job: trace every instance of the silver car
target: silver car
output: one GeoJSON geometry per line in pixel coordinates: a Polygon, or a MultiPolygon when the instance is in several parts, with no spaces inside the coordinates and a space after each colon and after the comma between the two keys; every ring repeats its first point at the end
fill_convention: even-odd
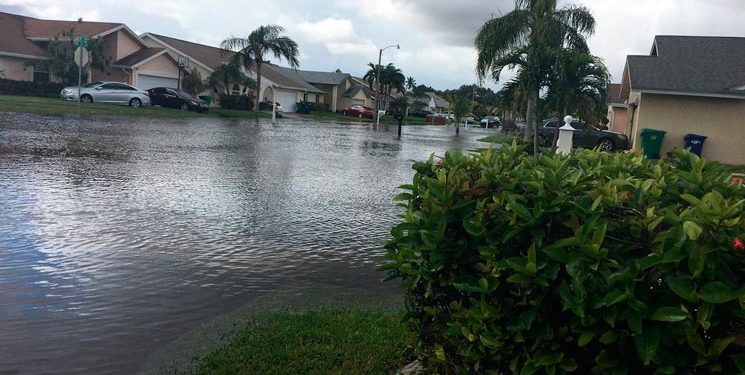
{"type": "MultiPolygon", "coordinates": [[[[80,101],[87,103],[102,103],[122,105],[126,105],[137,108],[143,105],[150,105],[150,99],[147,91],[140,90],[130,85],[118,82],[94,82],[83,86],[80,91],[80,101]]],[[[78,100],[78,86],[71,86],[63,89],[60,94],[61,99],[73,101],[78,100]]]]}

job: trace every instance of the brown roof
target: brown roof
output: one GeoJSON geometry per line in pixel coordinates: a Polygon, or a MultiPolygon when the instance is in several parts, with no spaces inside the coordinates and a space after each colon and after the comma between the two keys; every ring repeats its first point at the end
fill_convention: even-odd
{"type": "Polygon", "coordinates": [[[211,69],[215,69],[227,62],[229,62],[235,53],[215,47],[186,41],[161,35],[150,33],[147,34],[180,51],[203,64],[208,65],[211,69]]]}
{"type": "Polygon", "coordinates": [[[132,67],[145,60],[165,51],[165,48],[144,48],[124,58],[111,64],[114,66],[132,67]]]}
{"type": "Polygon", "coordinates": [[[47,57],[47,51],[27,39],[24,34],[24,28],[23,26],[25,17],[7,13],[0,12],[0,52],[28,55],[43,57],[47,57]]]}
{"type": "Polygon", "coordinates": [[[35,18],[25,17],[24,32],[27,38],[51,39],[60,34],[72,30],[75,36],[83,36],[90,38],[107,31],[124,25],[120,23],[96,22],[90,22],[86,21],[82,22],[72,21],[46,20],[37,19],[35,18]]]}
{"type": "Polygon", "coordinates": [[[622,97],[622,84],[610,84],[609,87],[608,95],[609,103],[612,104],[623,104],[626,102],[625,101],[622,97]]]}

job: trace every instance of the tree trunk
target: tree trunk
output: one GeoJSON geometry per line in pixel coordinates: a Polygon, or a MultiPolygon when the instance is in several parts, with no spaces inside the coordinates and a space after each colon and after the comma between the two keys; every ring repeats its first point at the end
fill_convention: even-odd
{"type": "Polygon", "coordinates": [[[538,94],[537,90],[534,94],[534,90],[530,90],[528,96],[527,102],[526,121],[527,122],[524,140],[526,142],[530,142],[532,139],[534,155],[538,154],[537,153],[537,132],[536,109],[538,94]]]}
{"type": "MultiPolygon", "coordinates": [[[[260,100],[261,87],[262,75],[261,76],[262,68],[262,62],[260,61],[256,61],[256,67],[257,67],[256,71],[257,77],[256,82],[257,82],[255,102],[255,106],[254,110],[258,116],[260,100]]],[[[274,101],[274,97],[272,100],[274,101]]]]}
{"type": "Polygon", "coordinates": [[[460,130],[460,126],[458,125],[460,125],[459,120],[458,120],[455,125],[456,131],[456,135],[459,135],[460,130]]]}

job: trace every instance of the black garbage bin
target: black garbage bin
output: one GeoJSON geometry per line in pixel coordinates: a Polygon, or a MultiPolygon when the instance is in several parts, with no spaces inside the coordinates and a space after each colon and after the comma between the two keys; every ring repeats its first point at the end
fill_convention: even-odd
{"type": "Polygon", "coordinates": [[[685,148],[690,149],[695,155],[701,156],[705,140],[709,137],[695,134],[688,134],[684,137],[685,143],[685,148]]]}

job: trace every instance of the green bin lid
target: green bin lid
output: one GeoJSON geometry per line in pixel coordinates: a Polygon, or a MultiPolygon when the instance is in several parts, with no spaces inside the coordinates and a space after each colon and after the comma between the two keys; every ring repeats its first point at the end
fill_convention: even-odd
{"type": "Polygon", "coordinates": [[[643,135],[648,134],[653,135],[651,134],[658,135],[662,135],[666,134],[666,131],[646,128],[642,130],[641,134],[643,135]]]}

